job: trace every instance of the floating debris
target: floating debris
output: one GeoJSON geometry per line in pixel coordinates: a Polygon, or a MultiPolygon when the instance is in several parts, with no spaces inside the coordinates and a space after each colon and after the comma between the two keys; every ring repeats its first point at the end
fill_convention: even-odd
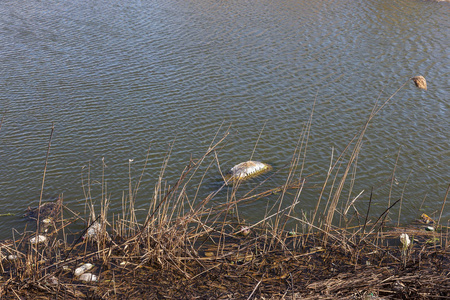
{"type": "Polygon", "coordinates": [[[411,78],[411,80],[415,83],[416,87],[421,88],[419,89],[427,90],[427,86],[426,79],[422,76],[416,76],[411,78]]]}
{"type": "Polygon", "coordinates": [[[236,165],[230,170],[225,178],[227,182],[232,181],[245,180],[262,174],[272,169],[270,165],[257,161],[246,161],[248,162],[243,162],[236,165]]]}
{"type": "Polygon", "coordinates": [[[52,219],[56,219],[59,217],[61,208],[62,206],[62,198],[58,198],[56,201],[52,202],[45,202],[36,208],[30,208],[29,206],[24,216],[24,217],[35,220],[39,217],[41,221],[48,218],[52,219]]]}
{"type": "Polygon", "coordinates": [[[30,243],[33,244],[37,244],[46,242],[47,238],[46,237],[42,235],[37,235],[39,236],[36,236],[30,239],[30,243]]]}
{"type": "Polygon", "coordinates": [[[90,226],[87,231],[83,237],[83,239],[92,240],[99,240],[97,239],[104,237],[108,241],[112,240],[111,239],[108,233],[109,232],[104,231],[100,223],[98,222],[96,222],[90,226]]]}
{"type": "Polygon", "coordinates": [[[86,273],[82,274],[79,278],[79,280],[87,282],[94,282],[98,281],[98,277],[94,274],[90,273],[86,273]]]}
{"type": "Polygon", "coordinates": [[[422,221],[427,224],[434,223],[435,223],[435,221],[427,215],[424,212],[421,216],[422,221]]]}
{"type": "Polygon", "coordinates": [[[424,228],[426,229],[424,230],[429,231],[435,231],[435,228],[432,226],[428,226],[424,228]]]}
{"type": "Polygon", "coordinates": [[[92,239],[96,238],[101,231],[101,224],[97,222],[96,222],[90,226],[87,231],[83,238],[86,239],[92,239]]]}
{"type": "Polygon", "coordinates": [[[15,216],[15,214],[11,213],[3,213],[5,214],[0,214],[0,217],[9,216],[15,216]]]}
{"type": "Polygon", "coordinates": [[[409,237],[408,234],[404,233],[400,235],[400,241],[402,245],[402,249],[405,250],[410,246],[411,242],[409,237]]]}
{"type": "Polygon", "coordinates": [[[74,274],[76,277],[80,276],[94,267],[94,265],[90,263],[86,263],[75,269],[74,274]]]}
{"type": "Polygon", "coordinates": [[[39,233],[47,233],[51,230],[53,225],[60,220],[63,200],[62,198],[58,198],[53,202],[45,202],[40,205],[36,208],[32,208],[28,207],[27,211],[22,215],[32,221],[39,220],[38,229],[39,227],[39,233]]]}

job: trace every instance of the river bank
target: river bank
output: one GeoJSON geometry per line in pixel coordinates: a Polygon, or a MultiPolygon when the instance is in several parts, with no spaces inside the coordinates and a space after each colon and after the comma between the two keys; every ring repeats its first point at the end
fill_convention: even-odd
{"type": "Polygon", "coordinates": [[[308,233],[309,227],[304,227],[302,232],[286,231],[269,224],[255,226],[239,224],[234,218],[203,222],[195,216],[177,218],[167,223],[153,223],[152,229],[135,232],[125,239],[116,231],[112,234],[98,226],[100,218],[82,232],[71,243],[59,238],[70,220],[62,221],[53,214],[45,219],[53,218],[52,225],[43,229],[41,242],[32,239],[34,233],[25,234],[15,241],[3,241],[1,245],[2,259],[1,263],[0,294],[1,299],[245,299],[447,299],[450,295],[450,235],[448,226],[437,226],[434,220],[422,218],[415,224],[401,228],[383,226],[383,222],[371,221],[356,227],[346,229],[333,227],[327,232],[322,230],[308,233]],[[402,243],[401,238],[404,233],[408,235],[410,243],[402,243]],[[433,227],[438,231],[426,231],[433,227]]]}

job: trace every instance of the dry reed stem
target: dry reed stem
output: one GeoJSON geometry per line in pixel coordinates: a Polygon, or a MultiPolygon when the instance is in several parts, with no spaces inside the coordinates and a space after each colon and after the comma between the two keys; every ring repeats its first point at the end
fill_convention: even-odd
{"type": "MultiPolygon", "coordinates": [[[[51,145],[51,143],[54,131],[54,124],[52,121],[52,125],[48,143],[47,151],[46,156],[43,173],[40,195],[38,207],[38,214],[36,222],[36,231],[35,236],[38,237],[40,229],[40,216],[43,194],[45,180],[48,161],[51,145]]],[[[38,252],[39,246],[39,242],[38,242],[34,244],[34,248],[37,254],[38,252]]],[[[36,255],[34,260],[34,264],[36,267],[36,271],[38,271],[37,269],[38,263],[37,265],[37,260],[38,256],[36,255]]]]}
{"type": "Polygon", "coordinates": [[[262,134],[267,123],[267,121],[265,121],[263,125],[261,130],[260,131],[259,135],[254,147],[251,155],[249,159],[249,161],[251,161],[253,157],[256,150],[257,146],[262,134]]]}
{"type": "Polygon", "coordinates": [[[450,191],[450,183],[447,188],[445,196],[443,202],[440,213],[439,218],[437,224],[438,225],[439,225],[441,220],[442,214],[443,213],[446,202],[446,200],[450,191]]]}
{"type": "Polygon", "coordinates": [[[402,206],[404,195],[406,188],[407,184],[412,173],[412,170],[411,170],[406,180],[402,190],[402,194],[401,194],[399,207],[398,218],[397,226],[401,225],[400,224],[400,221],[402,206]]]}
{"type": "Polygon", "coordinates": [[[398,150],[397,156],[396,159],[392,173],[391,183],[389,192],[388,201],[388,206],[390,206],[391,200],[392,191],[393,185],[396,180],[395,174],[398,163],[399,157],[400,155],[401,145],[398,150]]]}

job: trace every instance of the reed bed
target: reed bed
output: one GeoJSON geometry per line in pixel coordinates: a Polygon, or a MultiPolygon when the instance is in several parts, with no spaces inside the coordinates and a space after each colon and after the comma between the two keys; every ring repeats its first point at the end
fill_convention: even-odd
{"type": "MultiPolygon", "coordinates": [[[[1,257],[0,298],[8,299],[190,299],[450,299],[450,246],[449,223],[442,219],[448,193],[448,189],[437,218],[419,214],[417,223],[401,227],[388,224],[391,209],[401,205],[401,199],[393,199],[381,215],[373,215],[370,209],[374,193],[362,191],[355,197],[350,197],[356,178],[355,171],[364,135],[371,121],[396,93],[380,105],[375,105],[364,124],[340,155],[335,158],[332,150],[329,166],[324,181],[317,190],[317,204],[314,211],[307,213],[295,211],[311,174],[304,174],[309,135],[312,124],[314,109],[299,136],[298,144],[286,169],[288,174],[283,185],[265,188],[267,182],[279,171],[275,170],[258,184],[258,189],[242,192],[240,181],[228,186],[226,181],[216,190],[201,198],[198,190],[212,165],[222,170],[217,155],[229,134],[229,130],[216,136],[200,158],[190,160],[176,181],[169,184],[163,179],[170,155],[170,150],[163,161],[149,209],[144,219],[138,218],[135,205],[142,179],[145,173],[146,162],[137,183],[129,175],[129,190],[123,194],[121,213],[111,215],[106,182],[103,171],[102,180],[101,203],[96,207],[92,200],[89,169],[83,183],[87,214],[82,215],[67,208],[61,195],[54,203],[42,202],[42,195],[37,209],[30,209],[26,215],[36,221],[36,230],[27,230],[0,244],[1,257]],[[270,197],[276,201],[267,209],[265,217],[254,223],[249,223],[240,218],[239,210],[242,205],[270,197]],[[359,213],[354,204],[363,196],[369,199],[366,211],[359,213]],[[73,225],[82,223],[86,225],[82,231],[73,232],[73,225]],[[408,236],[409,243],[399,240],[402,234],[408,236]],[[212,200],[218,198],[222,204],[212,206],[212,200]],[[193,178],[201,178],[199,184],[193,178]]],[[[47,156],[50,150],[51,134],[47,156]]]]}

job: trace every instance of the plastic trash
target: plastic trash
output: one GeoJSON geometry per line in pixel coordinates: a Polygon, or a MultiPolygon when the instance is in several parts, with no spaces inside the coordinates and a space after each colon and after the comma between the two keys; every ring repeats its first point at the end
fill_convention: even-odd
{"type": "Polygon", "coordinates": [[[83,274],[78,278],[82,281],[89,282],[94,282],[98,281],[98,277],[94,274],[90,273],[85,273],[83,274]]]}
{"type": "Polygon", "coordinates": [[[404,250],[408,248],[410,246],[411,242],[409,237],[408,234],[404,233],[400,235],[400,241],[402,245],[402,249],[404,250]]]}
{"type": "Polygon", "coordinates": [[[74,274],[76,276],[80,276],[84,273],[88,271],[94,267],[94,265],[90,263],[86,263],[75,269],[74,274]]]}
{"type": "Polygon", "coordinates": [[[47,238],[46,237],[42,235],[37,235],[39,236],[36,236],[30,239],[30,243],[33,244],[37,244],[46,242],[47,238]]]}

